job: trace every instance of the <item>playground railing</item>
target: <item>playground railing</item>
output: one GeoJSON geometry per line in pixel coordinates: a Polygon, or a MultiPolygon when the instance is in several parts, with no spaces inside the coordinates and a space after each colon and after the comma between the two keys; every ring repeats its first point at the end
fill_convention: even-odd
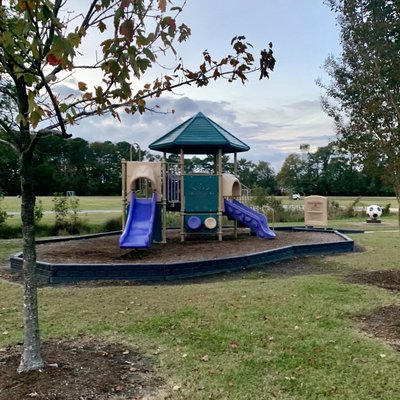
{"type": "Polygon", "coordinates": [[[175,163],[168,163],[166,166],[166,192],[167,202],[171,204],[175,204],[180,202],[180,188],[181,182],[180,184],[181,177],[179,167],[179,165],[175,163]]]}
{"type": "Polygon", "coordinates": [[[249,204],[251,201],[252,197],[251,193],[251,189],[246,186],[242,184],[241,185],[241,192],[240,197],[238,200],[243,203],[245,204],[249,204]]]}

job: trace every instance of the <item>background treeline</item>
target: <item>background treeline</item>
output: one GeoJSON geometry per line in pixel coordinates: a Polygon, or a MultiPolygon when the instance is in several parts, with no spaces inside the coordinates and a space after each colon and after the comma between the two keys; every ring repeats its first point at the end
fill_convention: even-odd
{"type": "MultiPolygon", "coordinates": [[[[349,155],[332,144],[319,148],[316,152],[310,153],[308,145],[302,145],[299,153],[290,154],[284,162],[281,169],[277,174],[268,162],[262,161],[255,163],[244,158],[238,159],[238,174],[241,182],[249,188],[263,188],[267,194],[274,195],[297,193],[304,195],[312,194],[329,195],[367,195],[372,196],[393,195],[393,189],[383,181],[383,167],[379,165],[379,157],[372,157],[363,165],[356,164],[349,155]]],[[[119,195],[121,191],[121,159],[130,160],[131,153],[133,160],[138,160],[139,153],[137,148],[126,142],[113,143],[109,141],[90,143],[80,137],[67,140],[55,136],[40,141],[35,155],[33,176],[36,195],[50,195],[71,190],[80,196],[95,195],[119,195]]],[[[5,146],[0,146],[0,191],[9,196],[20,194],[17,156],[5,146]]],[[[214,158],[210,156],[203,158],[195,157],[186,160],[186,171],[212,172],[214,168],[214,158]]],[[[225,172],[233,172],[233,165],[228,156],[223,157],[223,167],[225,172]]],[[[159,160],[160,156],[146,151],[141,151],[142,160],[159,160]]],[[[168,161],[178,161],[178,156],[171,155],[168,161]]],[[[268,159],[267,153],[264,159],[268,159]]]]}

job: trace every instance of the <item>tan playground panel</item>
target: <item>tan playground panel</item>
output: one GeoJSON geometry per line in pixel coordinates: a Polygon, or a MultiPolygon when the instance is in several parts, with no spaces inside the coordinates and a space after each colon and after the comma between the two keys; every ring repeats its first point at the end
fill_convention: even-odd
{"type": "Polygon", "coordinates": [[[125,195],[130,199],[131,192],[137,190],[136,186],[139,179],[147,179],[152,183],[152,188],[156,191],[157,197],[157,201],[161,201],[162,195],[162,162],[146,162],[142,161],[138,162],[134,161],[123,161],[123,176],[126,179],[123,185],[123,195],[125,195]]]}
{"type": "Polygon", "coordinates": [[[327,198],[322,196],[313,195],[305,197],[304,211],[305,225],[308,226],[319,226],[326,227],[327,225],[328,215],[327,198]]]}

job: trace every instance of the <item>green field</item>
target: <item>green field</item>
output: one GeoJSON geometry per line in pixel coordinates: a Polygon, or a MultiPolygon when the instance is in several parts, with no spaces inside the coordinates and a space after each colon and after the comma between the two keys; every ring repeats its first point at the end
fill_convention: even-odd
{"type": "MultiPolygon", "coordinates": [[[[398,294],[370,286],[351,284],[345,281],[344,277],[354,271],[400,269],[399,232],[378,232],[351,236],[367,251],[335,256],[300,259],[252,272],[183,283],[111,287],[72,287],[64,286],[39,289],[41,331],[44,338],[95,337],[102,340],[128,344],[152,359],[157,367],[157,372],[166,382],[169,399],[201,400],[205,399],[254,400],[276,399],[283,400],[333,399],[342,400],[392,400],[400,398],[400,354],[386,343],[362,333],[359,326],[360,317],[380,306],[399,303],[398,294]],[[307,273],[289,273],[298,263],[310,265],[307,273]]],[[[22,289],[17,285],[0,280],[0,348],[22,340],[22,289]]],[[[1,258],[18,248],[17,242],[0,241],[1,258]]]]}
{"type": "MultiPolygon", "coordinates": [[[[122,198],[118,196],[79,196],[79,207],[82,211],[89,210],[115,210],[120,211],[122,208],[122,198]]],[[[21,199],[17,197],[6,196],[0,204],[3,209],[8,212],[19,212],[21,204],[21,199]]],[[[53,209],[53,205],[52,201],[54,197],[50,196],[38,196],[37,199],[41,201],[43,206],[44,211],[50,211],[53,209]]]]}
{"type": "MultiPolygon", "coordinates": [[[[105,222],[111,219],[120,218],[122,210],[122,202],[121,197],[115,196],[79,196],[79,219],[87,226],[89,230],[94,231],[100,229],[105,222]]],[[[21,199],[17,197],[5,197],[0,204],[2,208],[10,214],[6,221],[7,225],[15,229],[21,226],[20,213],[21,199]]],[[[42,204],[44,214],[39,225],[48,226],[54,225],[55,217],[53,211],[53,197],[47,196],[38,196],[36,200],[42,204]]]]}
{"type": "MultiPolygon", "coordinates": [[[[340,206],[346,207],[352,205],[358,198],[357,207],[366,207],[372,204],[379,204],[382,208],[391,203],[391,207],[396,208],[398,207],[396,197],[359,197],[333,196],[328,196],[328,201],[338,202],[340,206]]],[[[277,196],[278,199],[282,199],[284,204],[299,205],[304,205],[304,196],[299,200],[293,200],[287,196],[277,196]]]]}
{"type": "MultiPolygon", "coordinates": [[[[78,196],[81,211],[90,210],[121,210],[122,206],[122,198],[119,196],[78,196]]],[[[377,204],[383,207],[390,203],[392,208],[397,208],[397,202],[395,197],[360,197],[360,200],[357,206],[366,207],[371,204],[377,204]]],[[[1,203],[1,207],[8,212],[20,212],[20,198],[14,197],[6,196],[1,203]]],[[[354,197],[337,197],[333,196],[328,198],[328,200],[338,202],[342,206],[350,206],[358,198],[354,197]]],[[[51,211],[53,207],[52,196],[38,196],[37,199],[41,201],[43,205],[44,211],[51,211]]],[[[304,205],[304,197],[300,200],[293,200],[287,196],[276,196],[276,198],[282,200],[283,204],[298,205],[304,205]]]]}
{"type": "MultiPolygon", "coordinates": [[[[122,204],[121,197],[117,196],[79,196],[79,201],[80,219],[84,224],[88,226],[90,231],[95,231],[101,228],[106,221],[113,219],[117,219],[121,216],[122,204]]],[[[390,216],[382,217],[382,224],[366,224],[366,218],[362,217],[346,219],[336,219],[328,221],[328,226],[333,228],[342,229],[373,230],[398,230],[398,225],[396,213],[392,212],[390,216]]],[[[5,197],[0,204],[1,207],[10,213],[17,213],[14,215],[10,215],[6,222],[10,226],[15,229],[19,228],[21,224],[19,213],[20,209],[20,199],[16,197],[5,197]]],[[[395,197],[365,197],[358,200],[357,207],[365,207],[371,204],[377,204],[383,207],[390,203],[392,209],[397,209],[397,203],[395,197]]],[[[44,214],[43,218],[39,223],[43,225],[53,225],[55,220],[54,215],[51,211],[53,207],[53,197],[39,196],[38,199],[42,202],[44,214]]],[[[338,202],[341,207],[350,207],[357,199],[353,197],[329,197],[328,199],[332,201],[338,202]]],[[[282,200],[283,205],[304,206],[304,199],[298,200],[291,200],[288,196],[276,198],[282,200]]],[[[270,214],[269,216],[271,226],[282,226],[301,225],[301,222],[295,223],[280,223],[274,224],[270,214]]]]}

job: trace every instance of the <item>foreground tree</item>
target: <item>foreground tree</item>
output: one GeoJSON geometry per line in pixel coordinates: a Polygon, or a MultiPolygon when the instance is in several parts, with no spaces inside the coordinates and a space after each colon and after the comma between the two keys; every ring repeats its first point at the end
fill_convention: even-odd
{"type": "Polygon", "coordinates": [[[320,84],[326,89],[327,98],[323,99],[323,106],[328,115],[334,118],[338,134],[339,144],[349,151],[354,157],[362,162],[375,157],[378,164],[384,166],[386,180],[392,184],[400,206],[400,9],[398,1],[386,0],[326,0],[326,2],[337,15],[337,20],[341,31],[342,55],[338,58],[330,57],[326,62],[326,70],[331,78],[331,83],[327,85],[320,84]]]}
{"type": "MultiPolygon", "coordinates": [[[[118,120],[120,108],[130,114],[147,111],[146,99],[159,96],[164,92],[189,83],[201,87],[223,76],[231,82],[237,80],[245,82],[247,73],[259,69],[253,66],[254,59],[243,36],[236,37],[232,40],[233,54],[216,61],[205,50],[199,69],[189,70],[182,62],[178,62],[172,76],[165,75],[149,82],[144,82],[144,74],[149,70],[160,55],[175,52],[174,43],[184,41],[190,36],[190,30],[185,24],[177,25],[177,17],[183,9],[164,0],[96,0],[85,3],[86,12],[73,14],[67,7],[68,0],[8,0],[5,6],[0,0],[0,97],[9,105],[7,117],[0,120],[2,134],[0,143],[7,145],[19,157],[21,188],[21,210],[23,241],[24,308],[24,349],[19,368],[19,372],[43,368],[44,364],[40,352],[40,342],[37,293],[34,218],[35,197],[32,184],[33,156],[37,142],[48,135],[59,135],[64,138],[69,138],[68,127],[83,118],[110,113],[118,120]],[[93,59],[88,63],[81,55],[80,49],[85,41],[95,37],[101,37],[101,43],[91,43],[93,59]],[[85,70],[98,79],[96,85],[85,81],[81,74],[85,70]],[[69,85],[62,85],[67,79],[69,85]]],[[[275,62],[270,44],[269,51],[263,50],[261,63],[262,77],[268,76],[268,71],[273,69],[275,62]]]]}

